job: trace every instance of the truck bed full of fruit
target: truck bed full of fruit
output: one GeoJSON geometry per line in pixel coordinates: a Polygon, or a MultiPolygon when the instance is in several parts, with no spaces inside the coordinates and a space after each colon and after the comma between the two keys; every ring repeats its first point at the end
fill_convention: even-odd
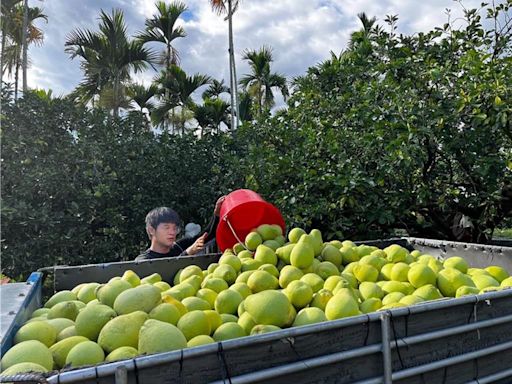
{"type": "MultiPolygon", "coordinates": [[[[215,343],[199,347],[147,356],[107,364],[61,372],[47,378],[49,383],[199,383],[213,382],[246,383],[252,382],[279,383],[287,382],[308,383],[409,383],[413,384],[436,383],[512,383],[512,288],[454,299],[447,298],[379,312],[215,343]]],[[[124,262],[70,267],[66,266],[52,268],[55,290],[69,289],[79,283],[88,281],[105,282],[129,268],[142,275],[159,272],[165,280],[170,280],[177,271],[187,265],[196,264],[204,268],[221,256],[213,254],[199,257],[184,257],[136,262],[124,262]]],[[[512,248],[413,238],[394,239],[362,242],[382,248],[394,243],[435,256],[462,256],[474,267],[498,265],[512,271],[512,248]]]]}

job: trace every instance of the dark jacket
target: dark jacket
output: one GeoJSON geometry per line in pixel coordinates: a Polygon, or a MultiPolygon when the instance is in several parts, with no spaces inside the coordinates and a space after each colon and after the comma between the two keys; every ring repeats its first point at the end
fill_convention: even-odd
{"type": "Polygon", "coordinates": [[[188,238],[183,238],[175,242],[168,253],[160,253],[153,251],[149,249],[146,250],[138,256],[137,256],[135,260],[144,260],[160,258],[168,257],[185,256],[187,255],[186,250],[191,245],[201,236],[206,232],[208,234],[205,240],[205,244],[214,239],[215,239],[216,230],[219,222],[219,218],[214,215],[210,222],[204,231],[201,231],[197,236],[188,238]]]}

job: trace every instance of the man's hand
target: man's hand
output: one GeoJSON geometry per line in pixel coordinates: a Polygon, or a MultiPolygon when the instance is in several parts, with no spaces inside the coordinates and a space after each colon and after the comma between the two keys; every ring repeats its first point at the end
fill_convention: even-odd
{"type": "Polygon", "coordinates": [[[225,199],[226,196],[222,196],[217,200],[214,211],[215,216],[219,216],[220,215],[220,211],[222,204],[225,199]]]}
{"type": "Polygon", "coordinates": [[[207,236],[209,234],[205,233],[195,241],[191,246],[186,249],[186,253],[189,255],[194,255],[196,254],[204,248],[204,244],[207,236]]]}

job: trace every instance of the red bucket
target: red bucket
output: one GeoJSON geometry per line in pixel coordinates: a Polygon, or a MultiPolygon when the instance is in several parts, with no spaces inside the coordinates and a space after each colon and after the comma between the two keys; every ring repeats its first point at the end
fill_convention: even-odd
{"type": "Polygon", "coordinates": [[[222,204],[220,211],[220,221],[217,228],[216,235],[217,244],[222,251],[228,248],[232,248],[239,240],[243,242],[248,233],[262,224],[276,224],[280,225],[284,234],[286,229],[284,220],[279,210],[273,205],[262,199],[260,195],[251,190],[245,189],[239,189],[228,194],[222,204]]]}

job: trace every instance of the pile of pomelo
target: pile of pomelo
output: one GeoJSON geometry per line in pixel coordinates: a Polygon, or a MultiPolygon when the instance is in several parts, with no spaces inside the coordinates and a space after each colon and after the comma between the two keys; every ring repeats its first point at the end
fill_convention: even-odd
{"type": "Polygon", "coordinates": [[[356,245],[350,241],[323,242],[321,232],[314,229],[308,234],[298,227],[288,233],[288,243],[278,225],[262,225],[247,236],[245,241],[224,252],[219,261],[202,270],[199,266],[191,265],[179,271],[172,282],[163,282],[159,273],[140,279],[131,269],[103,284],[93,282],[79,285],[71,290],[56,292],[17,332],[13,346],[1,359],[2,376],[31,371],[43,372],[70,367],[84,366],[132,358],[139,355],[169,351],[278,330],[284,328],[311,324],[448,297],[455,297],[512,287],[512,278],[502,267],[471,268],[463,258],[455,256],[442,260],[415,250],[411,252],[396,244],[383,249],[367,245],[356,245]]]}

